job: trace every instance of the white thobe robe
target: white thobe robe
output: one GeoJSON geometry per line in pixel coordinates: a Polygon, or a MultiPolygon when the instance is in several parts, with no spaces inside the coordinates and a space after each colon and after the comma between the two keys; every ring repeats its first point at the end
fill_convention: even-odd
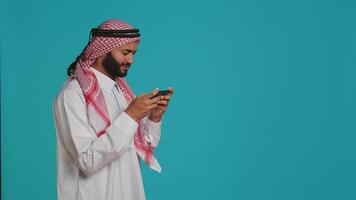
{"type": "MultiPolygon", "coordinates": [[[[135,150],[133,138],[138,128],[138,123],[129,116],[124,111],[128,105],[122,92],[114,81],[98,71],[92,68],[97,78],[106,102],[112,124],[106,130],[105,134],[97,137],[93,127],[89,124],[86,109],[85,99],[79,84],[75,79],[66,83],[55,100],[54,107],[54,114],[57,136],[57,188],[58,200],[145,200],[145,196],[138,157],[135,150]]],[[[155,147],[159,144],[161,127],[161,122],[155,124],[146,117],[141,122],[141,127],[147,143],[155,147]]]]}

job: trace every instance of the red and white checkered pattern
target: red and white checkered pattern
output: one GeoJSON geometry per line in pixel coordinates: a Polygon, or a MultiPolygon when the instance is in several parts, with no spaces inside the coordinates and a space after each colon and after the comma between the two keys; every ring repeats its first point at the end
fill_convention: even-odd
{"type": "MultiPolygon", "coordinates": [[[[78,81],[85,97],[89,122],[95,130],[98,137],[100,137],[111,124],[108,111],[104,97],[97,80],[94,72],[89,69],[92,65],[97,57],[101,56],[117,48],[133,42],[139,41],[140,37],[130,38],[120,38],[96,36],[98,37],[93,37],[90,43],[85,50],[77,65],[75,72],[75,77],[78,81]]],[[[134,140],[136,151],[140,158],[146,162],[150,168],[160,172],[161,168],[158,162],[153,155],[153,147],[145,143],[143,134],[141,131],[141,126],[140,124],[138,130],[135,135],[134,140]]],[[[132,26],[124,22],[115,19],[111,19],[98,26],[102,29],[113,30],[119,30],[132,29],[132,26]]],[[[129,103],[135,98],[134,94],[127,83],[123,78],[118,78],[117,81],[118,85],[123,92],[126,100],[129,103]]]]}

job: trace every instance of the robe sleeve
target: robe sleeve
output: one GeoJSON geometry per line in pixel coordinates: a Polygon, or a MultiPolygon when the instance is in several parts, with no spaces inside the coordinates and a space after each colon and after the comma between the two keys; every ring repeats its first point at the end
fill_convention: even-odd
{"type": "Polygon", "coordinates": [[[97,137],[93,128],[89,124],[86,112],[86,107],[84,98],[76,88],[63,91],[57,98],[54,104],[54,114],[57,131],[59,137],[65,145],[65,147],[70,153],[78,166],[85,175],[90,176],[119,157],[132,146],[133,139],[138,127],[138,123],[124,112],[119,115],[106,130],[104,134],[99,137],[97,137]]]}
{"type": "Polygon", "coordinates": [[[162,121],[161,121],[157,123],[150,120],[149,119],[147,115],[141,122],[142,132],[143,132],[146,144],[148,144],[154,147],[157,147],[159,143],[161,134],[161,127],[162,121]]]}

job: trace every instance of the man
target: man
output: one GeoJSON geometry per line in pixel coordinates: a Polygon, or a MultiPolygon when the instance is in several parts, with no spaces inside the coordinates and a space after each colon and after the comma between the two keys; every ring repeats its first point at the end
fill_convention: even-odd
{"type": "Polygon", "coordinates": [[[144,160],[150,168],[160,172],[161,168],[153,155],[153,151],[160,139],[160,131],[163,115],[168,105],[173,89],[169,87],[170,95],[157,96],[158,90],[135,97],[124,78],[133,62],[133,58],[140,40],[139,30],[122,21],[112,19],[103,23],[97,28],[91,31],[92,37],[80,56],[68,69],[68,73],[71,77],[62,88],[54,103],[54,113],[57,135],[57,158],[58,162],[57,177],[57,191],[59,200],[143,200],[145,196],[139,164],[139,159],[144,160]]]}

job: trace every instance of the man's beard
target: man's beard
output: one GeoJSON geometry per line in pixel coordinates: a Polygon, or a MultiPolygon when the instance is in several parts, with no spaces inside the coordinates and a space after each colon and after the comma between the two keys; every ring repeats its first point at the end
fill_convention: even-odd
{"type": "Polygon", "coordinates": [[[114,57],[112,55],[110,51],[104,58],[102,64],[104,68],[110,77],[116,79],[114,78],[120,77],[124,77],[127,75],[127,71],[121,71],[121,66],[125,66],[129,67],[131,65],[129,64],[121,64],[120,62],[116,61],[114,57]]]}

